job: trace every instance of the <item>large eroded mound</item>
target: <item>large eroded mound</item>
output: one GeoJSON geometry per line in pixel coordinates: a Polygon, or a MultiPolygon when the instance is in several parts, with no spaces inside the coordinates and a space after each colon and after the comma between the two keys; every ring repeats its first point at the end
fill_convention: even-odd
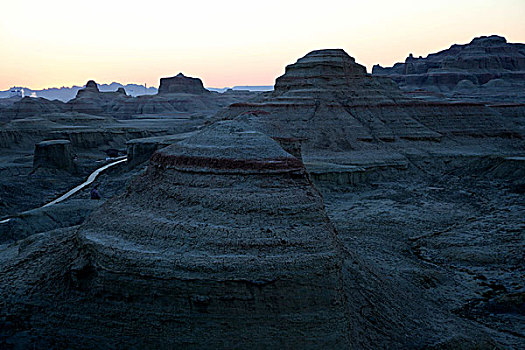
{"type": "Polygon", "coordinates": [[[184,141],[159,151],[153,157],[147,172],[133,181],[125,193],[109,201],[83,224],[76,235],[60,245],[69,248],[49,253],[58,255],[40,269],[11,259],[4,264],[1,286],[19,285],[19,289],[1,288],[2,295],[15,292],[2,306],[2,314],[14,314],[17,321],[8,324],[0,333],[9,339],[27,336],[38,338],[44,345],[52,339],[59,344],[93,344],[97,342],[118,346],[226,348],[255,346],[262,347],[315,347],[344,348],[348,343],[348,323],[342,281],[342,256],[335,230],[325,214],[323,200],[309,180],[300,161],[281,149],[276,142],[262,134],[225,122],[214,126],[184,141]],[[42,288],[33,289],[23,281],[43,274],[42,288]],[[19,263],[16,271],[8,267],[19,263]],[[19,333],[30,328],[29,335],[19,333]]]}

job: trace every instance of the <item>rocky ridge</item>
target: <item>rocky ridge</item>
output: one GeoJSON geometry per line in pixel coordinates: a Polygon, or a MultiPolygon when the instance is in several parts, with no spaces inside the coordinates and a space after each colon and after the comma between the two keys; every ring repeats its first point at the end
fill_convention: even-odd
{"type": "Polygon", "coordinates": [[[494,35],[475,38],[468,44],[462,45],[453,45],[448,49],[423,57],[416,58],[411,55],[402,63],[397,63],[392,67],[384,68],[376,64],[373,68],[373,75],[378,76],[385,76],[392,79],[404,90],[428,99],[452,98],[461,100],[478,101],[497,103],[525,103],[525,44],[508,43],[504,37],[494,35]],[[419,89],[435,94],[428,94],[418,93],[419,89]]]}

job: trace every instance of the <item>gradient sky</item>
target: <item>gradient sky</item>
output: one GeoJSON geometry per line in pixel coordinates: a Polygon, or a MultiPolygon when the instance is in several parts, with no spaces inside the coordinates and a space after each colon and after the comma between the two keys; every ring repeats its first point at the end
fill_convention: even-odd
{"type": "Polygon", "coordinates": [[[158,0],[136,1],[104,0],[75,1],[67,0],[0,0],[0,91],[15,85],[36,89],[84,84],[90,78],[99,82],[144,83],[157,87],[161,77],[172,76],[179,72],[201,78],[207,87],[218,87],[240,85],[273,85],[275,78],[283,73],[285,65],[292,63],[310,51],[323,48],[343,48],[370,71],[373,64],[389,65],[402,60],[410,53],[419,56],[447,48],[454,43],[467,43],[475,36],[497,34],[505,36],[509,42],[525,42],[525,0],[433,0],[407,1],[403,0],[289,1],[262,0],[257,2],[221,0],[209,1],[162,1],[158,0]]]}

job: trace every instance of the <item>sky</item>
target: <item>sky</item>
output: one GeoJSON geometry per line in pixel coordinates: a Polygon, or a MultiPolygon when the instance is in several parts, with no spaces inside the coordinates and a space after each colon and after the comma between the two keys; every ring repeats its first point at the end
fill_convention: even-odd
{"type": "Polygon", "coordinates": [[[470,42],[475,36],[495,34],[505,36],[509,42],[525,42],[525,0],[414,0],[309,1],[263,0],[165,1],[157,0],[137,1],[105,0],[76,1],[66,0],[0,0],[0,90],[21,86],[37,89],[85,84],[86,80],[93,79],[100,83],[137,83],[158,86],[160,77],[173,76],[178,73],[201,78],[207,87],[222,87],[238,85],[274,85],[275,78],[283,74],[285,67],[314,49],[342,48],[370,71],[374,63],[386,66],[402,61],[411,53],[423,56],[449,47],[455,43],[462,44],[470,42]]]}

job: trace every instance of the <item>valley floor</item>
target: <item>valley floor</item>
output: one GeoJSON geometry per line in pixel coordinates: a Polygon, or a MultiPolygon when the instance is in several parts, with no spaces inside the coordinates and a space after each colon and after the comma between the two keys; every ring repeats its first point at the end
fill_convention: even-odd
{"type": "Polygon", "coordinates": [[[519,349],[525,342],[524,302],[525,294],[525,267],[523,260],[525,249],[525,233],[523,186],[504,180],[447,174],[438,176],[421,176],[378,182],[347,188],[322,188],[328,215],[336,227],[345,250],[352,253],[347,260],[347,283],[349,304],[360,309],[350,310],[351,323],[366,325],[368,332],[352,335],[352,339],[362,339],[355,346],[369,349],[371,343],[397,347],[411,345],[418,347],[436,342],[436,348],[456,348],[469,344],[481,348],[494,348],[493,340],[506,347],[519,349]],[[377,277],[377,281],[359,281],[351,267],[352,259],[360,259],[377,277]]]}

